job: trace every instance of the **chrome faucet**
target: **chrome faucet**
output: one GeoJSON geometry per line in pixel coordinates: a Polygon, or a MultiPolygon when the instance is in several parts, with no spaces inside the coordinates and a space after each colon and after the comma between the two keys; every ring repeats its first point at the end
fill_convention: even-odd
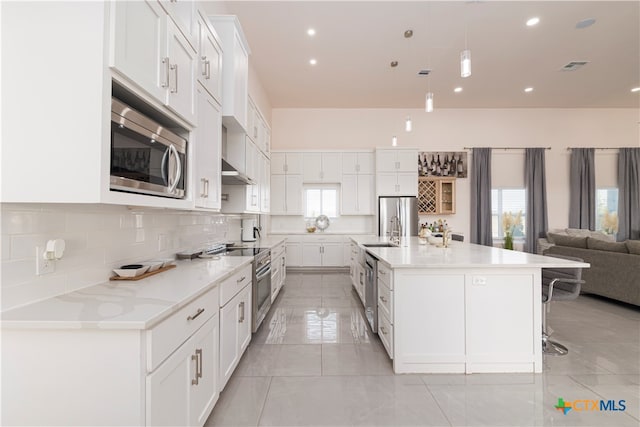
{"type": "Polygon", "coordinates": [[[447,248],[448,246],[448,242],[451,235],[451,231],[447,228],[444,228],[442,234],[443,242],[442,244],[444,248],[447,248]]]}
{"type": "Polygon", "coordinates": [[[390,233],[390,241],[395,244],[399,244],[400,242],[400,237],[402,233],[400,221],[398,216],[393,216],[390,221],[391,222],[390,233]]]}

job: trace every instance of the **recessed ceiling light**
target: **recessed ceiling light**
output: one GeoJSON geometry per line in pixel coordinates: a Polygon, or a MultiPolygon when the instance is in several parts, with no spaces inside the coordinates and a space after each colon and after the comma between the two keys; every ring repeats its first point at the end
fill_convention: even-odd
{"type": "Polygon", "coordinates": [[[315,65],[317,64],[317,60],[314,58],[313,58],[309,60],[309,64],[311,65],[315,65]]]}
{"type": "Polygon", "coordinates": [[[533,26],[537,25],[540,21],[541,20],[537,17],[532,17],[526,21],[526,25],[530,27],[533,26]]]}
{"type": "Polygon", "coordinates": [[[524,92],[528,93],[532,92],[534,88],[532,87],[528,87],[524,89],[524,92]]]}
{"type": "Polygon", "coordinates": [[[459,93],[463,91],[463,88],[461,87],[456,87],[454,90],[455,93],[459,93]]]}
{"type": "Polygon", "coordinates": [[[632,88],[631,91],[632,92],[640,92],[640,87],[634,87],[636,88],[632,88]]]}
{"type": "Polygon", "coordinates": [[[311,28],[310,27],[307,31],[307,34],[310,36],[314,36],[316,33],[315,29],[311,28]]]}

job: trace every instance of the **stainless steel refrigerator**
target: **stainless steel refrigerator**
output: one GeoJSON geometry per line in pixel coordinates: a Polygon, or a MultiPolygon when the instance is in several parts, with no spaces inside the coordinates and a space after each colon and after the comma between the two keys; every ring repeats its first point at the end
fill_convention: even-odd
{"type": "Polygon", "coordinates": [[[379,207],[378,211],[379,217],[379,222],[378,235],[382,237],[391,237],[394,226],[397,222],[396,230],[399,231],[399,237],[404,237],[417,236],[419,222],[417,201],[417,197],[379,197],[379,207]]]}

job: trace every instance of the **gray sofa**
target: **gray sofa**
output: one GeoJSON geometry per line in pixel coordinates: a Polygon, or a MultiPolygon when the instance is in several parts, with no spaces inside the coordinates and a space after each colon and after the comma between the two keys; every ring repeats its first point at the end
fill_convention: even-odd
{"type": "Polygon", "coordinates": [[[581,258],[592,266],[583,270],[582,277],[585,280],[581,292],[599,295],[635,305],[640,307],[640,240],[631,240],[624,242],[608,242],[588,237],[579,237],[561,236],[555,235],[554,239],[555,245],[547,249],[544,254],[553,254],[566,255],[581,258]]]}

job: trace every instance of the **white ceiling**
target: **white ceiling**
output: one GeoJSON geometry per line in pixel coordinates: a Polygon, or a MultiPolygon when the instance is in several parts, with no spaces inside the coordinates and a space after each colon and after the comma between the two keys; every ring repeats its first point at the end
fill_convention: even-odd
{"type": "Polygon", "coordinates": [[[631,93],[630,89],[640,85],[640,1],[513,1],[406,1],[228,1],[223,3],[229,13],[238,15],[251,49],[251,61],[274,108],[424,108],[424,98],[429,84],[435,95],[435,108],[594,107],[639,107],[640,92],[631,93]],[[465,44],[465,27],[472,56],[472,75],[466,79],[460,78],[459,55],[465,44]],[[582,69],[571,72],[559,71],[568,61],[590,61],[582,69]],[[584,29],[576,29],[576,23],[586,18],[596,18],[596,24],[584,29]],[[533,16],[541,17],[537,27],[527,27],[524,21],[533,16]],[[419,77],[416,72],[424,67],[434,70],[430,77],[419,77]],[[414,37],[407,39],[402,35],[406,29],[413,29],[414,37]],[[314,38],[305,33],[310,26],[318,32],[314,38]],[[525,95],[523,88],[533,86],[534,92],[525,95]],[[389,63],[396,59],[400,65],[392,70],[389,63]],[[452,89],[462,85],[463,92],[455,94],[452,89]],[[313,57],[319,63],[310,67],[308,60],[313,57]]]}

